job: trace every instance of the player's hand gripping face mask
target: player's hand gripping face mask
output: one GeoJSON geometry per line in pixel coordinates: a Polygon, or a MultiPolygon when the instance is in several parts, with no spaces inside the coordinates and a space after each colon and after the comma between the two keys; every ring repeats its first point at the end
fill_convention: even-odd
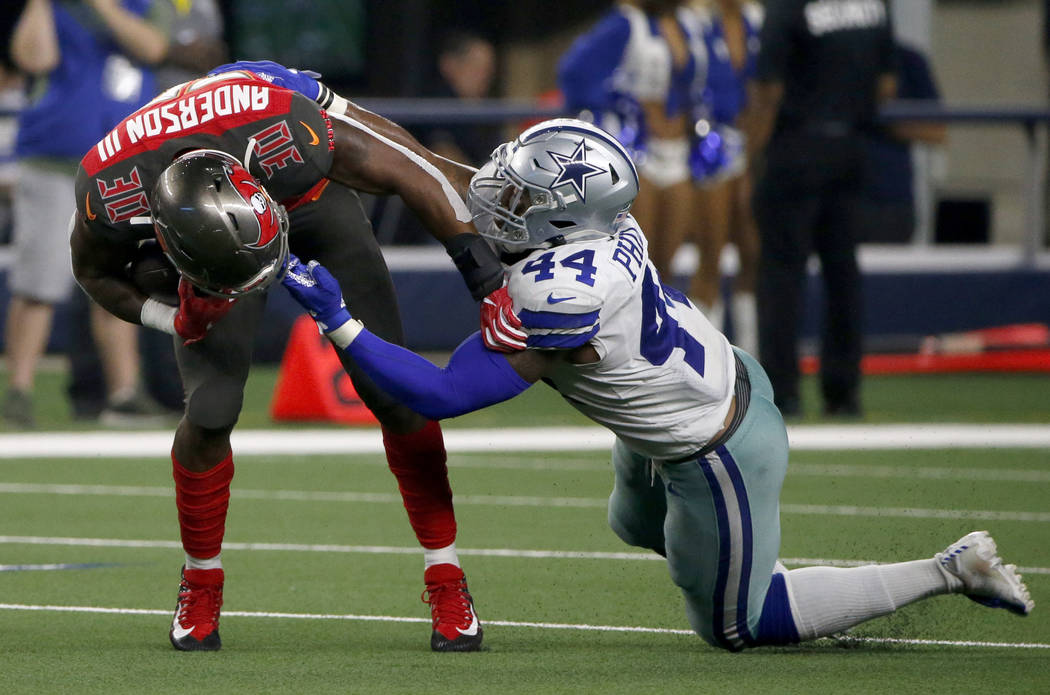
{"type": "Polygon", "coordinates": [[[282,275],[288,256],[288,216],[283,207],[276,203],[254,177],[232,156],[216,150],[197,150],[180,156],[162,172],[154,189],[152,207],[156,233],[161,246],[179,272],[196,287],[206,293],[231,298],[264,289],[282,275]]]}
{"type": "Polygon", "coordinates": [[[619,230],[638,191],[638,174],[627,152],[613,137],[591,124],[573,119],[555,119],[537,125],[525,131],[515,140],[498,147],[487,164],[471,179],[468,195],[468,203],[480,234],[494,242],[501,251],[515,253],[568,241],[590,239],[613,235],[619,230]]]}

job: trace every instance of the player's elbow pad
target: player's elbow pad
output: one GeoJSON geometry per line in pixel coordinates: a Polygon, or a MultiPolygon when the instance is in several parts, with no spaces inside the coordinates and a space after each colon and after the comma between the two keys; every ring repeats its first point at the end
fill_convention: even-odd
{"type": "Polygon", "coordinates": [[[461,233],[446,241],[446,250],[460,272],[473,298],[478,302],[503,284],[503,267],[499,259],[483,237],[473,233],[461,233]]]}

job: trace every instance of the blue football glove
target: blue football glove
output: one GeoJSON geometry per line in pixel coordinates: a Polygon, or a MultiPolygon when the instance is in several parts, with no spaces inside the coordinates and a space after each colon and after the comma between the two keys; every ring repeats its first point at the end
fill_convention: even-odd
{"type": "Polygon", "coordinates": [[[339,284],[327,269],[316,261],[311,261],[305,266],[294,254],[290,254],[286,273],[281,281],[293,297],[314,319],[323,333],[331,333],[353,319],[346,307],[339,284]]]}
{"type": "Polygon", "coordinates": [[[211,75],[240,70],[251,71],[275,85],[297,91],[313,100],[317,101],[322,92],[322,85],[317,80],[322,76],[315,71],[290,69],[272,61],[239,61],[222,65],[215,68],[207,74],[211,75]]]}

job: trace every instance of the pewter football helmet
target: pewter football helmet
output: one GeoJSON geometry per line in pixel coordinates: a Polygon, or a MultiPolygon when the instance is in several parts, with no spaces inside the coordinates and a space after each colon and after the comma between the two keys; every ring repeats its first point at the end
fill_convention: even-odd
{"type": "Polygon", "coordinates": [[[490,161],[475,174],[469,186],[468,203],[479,233],[494,242],[499,249],[513,253],[556,244],[560,240],[570,241],[599,238],[618,232],[637,193],[639,186],[637,172],[627,151],[611,135],[589,123],[573,119],[556,119],[543,122],[523,132],[516,140],[499,146],[493,153],[490,161]]]}
{"type": "Polygon", "coordinates": [[[225,297],[233,297],[264,289],[282,275],[288,255],[288,217],[284,208],[273,200],[263,186],[232,155],[216,150],[195,150],[179,157],[161,173],[153,192],[152,207],[156,235],[165,253],[183,276],[204,292],[225,297]]]}

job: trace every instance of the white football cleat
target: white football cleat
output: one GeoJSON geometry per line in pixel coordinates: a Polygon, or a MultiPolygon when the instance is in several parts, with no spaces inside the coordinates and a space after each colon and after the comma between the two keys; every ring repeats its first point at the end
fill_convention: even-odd
{"type": "Polygon", "coordinates": [[[1028,615],[1034,607],[1034,602],[1014,565],[1004,565],[998,554],[995,542],[986,530],[969,533],[934,557],[940,568],[949,578],[949,583],[956,586],[961,582],[962,586],[953,590],[985,606],[1004,608],[1019,615],[1028,615]]]}

